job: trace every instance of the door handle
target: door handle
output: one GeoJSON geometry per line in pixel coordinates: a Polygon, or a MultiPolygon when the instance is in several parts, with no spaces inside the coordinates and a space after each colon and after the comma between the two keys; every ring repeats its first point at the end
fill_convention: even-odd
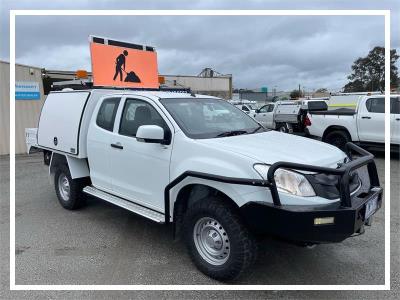
{"type": "Polygon", "coordinates": [[[400,118],[396,118],[396,121],[400,121],[400,118]]]}
{"type": "Polygon", "coordinates": [[[123,146],[120,144],[111,144],[111,147],[119,149],[123,149],[123,146]]]}
{"type": "Polygon", "coordinates": [[[367,116],[363,116],[360,118],[365,119],[371,119],[371,117],[367,116]]]}

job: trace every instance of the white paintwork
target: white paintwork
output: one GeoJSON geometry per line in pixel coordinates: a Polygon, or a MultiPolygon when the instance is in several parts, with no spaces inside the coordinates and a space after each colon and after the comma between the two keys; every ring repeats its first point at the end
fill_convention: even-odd
{"type": "Polygon", "coordinates": [[[86,160],[73,157],[69,155],[66,155],[66,157],[72,179],[81,178],[90,176],[89,168],[86,160]]]}
{"type": "Polygon", "coordinates": [[[255,112],[253,116],[255,120],[256,120],[260,123],[266,128],[275,129],[274,118],[275,105],[274,103],[270,103],[263,106],[255,112]]]}
{"type": "Polygon", "coordinates": [[[309,131],[310,135],[322,138],[326,130],[331,126],[341,126],[347,129],[351,137],[351,140],[356,142],[359,141],[357,127],[356,115],[347,116],[337,115],[317,115],[310,112],[308,115],[312,125],[307,127],[309,131]]]}
{"type": "Polygon", "coordinates": [[[302,107],[302,101],[278,101],[276,102],[267,104],[263,106],[258,110],[254,114],[253,118],[264,126],[271,129],[276,129],[276,123],[298,123],[298,116],[302,107]]]}
{"type": "Polygon", "coordinates": [[[137,139],[159,140],[162,140],[164,137],[164,130],[160,126],[154,125],[143,125],[138,128],[136,136],[137,139]]]}
{"type": "MultiPolygon", "coordinates": [[[[353,142],[363,142],[384,143],[384,113],[368,112],[366,105],[368,98],[376,98],[385,102],[384,95],[372,95],[370,96],[363,96],[359,98],[354,115],[324,115],[309,113],[309,118],[311,122],[311,126],[308,126],[309,133],[313,136],[323,137],[326,131],[332,126],[340,126],[346,129],[349,133],[353,142]]],[[[392,129],[391,134],[391,142],[394,144],[399,144],[400,140],[398,131],[399,122],[396,123],[396,119],[395,114],[391,114],[391,125],[392,129]]],[[[391,95],[391,97],[400,97],[397,95],[391,95]]]]}
{"type": "Polygon", "coordinates": [[[400,114],[393,114],[395,113],[391,114],[391,143],[394,144],[400,144],[400,114]]]}
{"type": "MultiPolygon", "coordinates": [[[[356,122],[358,133],[358,137],[359,141],[363,141],[379,143],[384,143],[384,119],[385,113],[376,113],[367,111],[366,102],[367,98],[360,101],[357,109],[357,113],[356,122]]],[[[382,102],[385,101],[384,97],[372,97],[378,99],[382,102]]]]}
{"type": "MultiPolygon", "coordinates": [[[[119,123],[126,98],[136,99],[145,101],[154,107],[159,114],[163,116],[172,133],[174,128],[169,119],[165,116],[165,112],[157,105],[155,101],[137,94],[132,95],[126,95],[121,102],[117,113],[113,132],[108,132],[108,137],[109,143],[104,146],[108,149],[110,166],[105,175],[103,171],[97,171],[97,177],[106,178],[112,185],[111,189],[114,194],[127,199],[157,210],[164,209],[164,188],[170,181],[170,160],[173,144],[173,139],[170,145],[164,145],[153,143],[144,143],[139,141],[134,137],[121,135],[118,133],[119,123]],[[123,150],[110,147],[111,143],[118,143],[124,147],[123,150]]],[[[97,161],[102,159],[102,155],[95,151],[88,151],[89,157],[89,164],[91,167],[93,158],[97,161]]],[[[93,136],[90,131],[88,140],[98,140],[97,135],[93,136]]],[[[96,114],[96,110],[91,124],[94,128],[94,122],[96,114]]],[[[97,186],[96,180],[92,181],[94,186],[97,186]]],[[[96,163],[94,166],[90,168],[96,168],[96,163]]]]}
{"type": "MultiPolygon", "coordinates": [[[[256,163],[272,164],[278,161],[286,161],[323,166],[334,167],[345,158],[345,154],[335,147],[313,140],[272,131],[260,133],[227,137],[195,140],[186,136],[159,100],[161,98],[191,98],[189,94],[179,93],[93,90],[83,113],[79,144],[86,143],[79,158],[72,158],[67,155],[68,162],[73,168],[77,167],[76,174],[86,174],[82,162],[88,158],[90,177],[95,188],[137,203],[158,211],[164,211],[164,190],[167,184],[186,171],[196,171],[216,175],[239,178],[262,179],[252,166],[256,163]],[[167,145],[156,143],[146,143],[137,141],[136,137],[119,134],[119,126],[126,98],[142,100],[153,106],[164,120],[172,133],[171,143],[167,145]],[[97,113],[103,100],[110,97],[121,97],[112,131],[108,131],[96,125],[97,113]],[[121,145],[123,149],[113,148],[111,144],[121,145]]],[[[180,189],[189,184],[204,184],[220,190],[241,206],[250,201],[261,201],[273,203],[268,188],[228,184],[189,177],[172,189],[170,195],[171,218],[175,200],[180,189]]],[[[332,203],[332,200],[316,197],[302,197],[281,193],[282,204],[309,205],[332,203]]],[[[160,137],[157,126],[144,126],[137,134],[147,138],[151,136],[160,137]]],[[[68,130],[77,130],[75,125],[68,130]]],[[[52,110],[60,109],[53,105],[52,110]]],[[[196,97],[213,98],[200,95],[196,97]]],[[[77,96],[80,92],[72,93],[77,96]]]]}
{"type": "Polygon", "coordinates": [[[89,92],[73,93],[75,92],[67,92],[63,93],[50,93],[47,98],[44,104],[39,121],[38,134],[38,144],[42,147],[48,148],[75,155],[78,153],[78,137],[80,121],[89,92]],[[57,145],[54,141],[55,137],[57,140],[57,145]]]}
{"type": "Polygon", "coordinates": [[[251,115],[252,116],[256,111],[256,110],[252,108],[249,104],[234,104],[234,106],[240,109],[247,114],[251,115]]]}

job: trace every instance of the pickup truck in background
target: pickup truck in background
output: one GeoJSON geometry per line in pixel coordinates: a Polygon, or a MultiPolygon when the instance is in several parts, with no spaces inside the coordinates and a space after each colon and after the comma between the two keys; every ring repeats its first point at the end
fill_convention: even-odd
{"type": "MultiPolygon", "coordinates": [[[[324,111],[310,111],[308,115],[310,123],[307,127],[308,133],[312,136],[319,137],[323,141],[331,144],[343,149],[348,142],[352,142],[366,146],[381,146],[384,142],[385,125],[384,127],[385,100],[384,95],[372,95],[359,98],[355,109],[342,108],[334,110],[324,111]]],[[[391,132],[391,140],[392,148],[397,150],[400,143],[400,99],[399,95],[391,95],[390,102],[391,132]]]]}
{"type": "Polygon", "coordinates": [[[251,115],[251,114],[255,113],[256,109],[255,106],[256,108],[255,104],[234,104],[234,106],[240,109],[247,114],[251,115]]]}
{"type": "Polygon", "coordinates": [[[265,127],[271,129],[286,133],[300,132],[304,132],[305,127],[310,124],[307,115],[307,111],[317,110],[319,111],[328,109],[325,101],[321,100],[295,100],[293,101],[279,101],[267,104],[256,110],[252,117],[265,127]]]}
{"type": "Polygon", "coordinates": [[[106,201],[160,224],[170,225],[171,231],[177,237],[182,237],[191,258],[197,268],[212,278],[225,281],[235,279],[253,264],[257,257],[257,235],[266,234],[304,246],[326,243],[338,243],[355,234],[364,232],[364,225],[371,225],[372,216],[382,206],[382,193],[373,155],[349,142],[344,152],[334,146],[314,140],[265,129],[251,117],[224,100],[210,96],[168,91],[153,91],[94,88],[51,92],[47,97],[40,115],[38,129],[25,129],[28,152],[34,147],[43,150],[59,203],[66,209],[73,210],[83,206],[87,195],[106,201]]]}

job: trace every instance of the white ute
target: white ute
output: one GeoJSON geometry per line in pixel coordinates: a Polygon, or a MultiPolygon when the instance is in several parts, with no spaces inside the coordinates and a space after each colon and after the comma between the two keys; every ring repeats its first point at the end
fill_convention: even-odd
{"type": "Polygon", "coordinates": [[[286,133],[299,132],[304,132],[305,126],[309,124],[309,121],[307,117],[307,112],[314,110],[326,110],[327,106],[326,102],[322,100],[308,100],[283,101],[279,101],[267,104],[256,110],[252,117],[265,127],[271,129],[286,133]]]}
{"type": "MultiPolygon", "coordinates": [[[[371,95],[359,97],[355,111],[354,109],[342,108],[334,110],[309,112],[309,116],[310,124],[307,128],[309,134],[320,138],[325,142],[332,144],[342,149],[348,141],[368,146],[375,146],[384,144],[384,132],[385,100],[384,95],[371,95]]],[[[400,140],[400,95],[391,95],[390,100],[391,134],[391,143],[394,150],[399,148],[400,140]]]]}
{"type": "Polygon", "coordinates": [[[370,224],[371,217],[382,205],[382,192],[372,155],[351,143],[347,145],[346,154],[335,147],[318,141],[266,130],[249,116],[224,100],[208,96],[174,92],[106,89],[97,89],[50,92],[42,109],[38,129],[27,129],[28,152],[33,147],[43,150],[60,204],[67,209],[75,209],[84,205],[85,195],[90,195],[112,203],[161,224],[172,224],[174,234],[182,236],[194,263],[202,272],[218,280],[231,280],[237,277],[255,261],[257,252],[256,234],[268,234],[302,245],[308,245],[342,241],[357,232],[362,234],[365,224],[370,224]],[[211,116],[207,109],[211,106],[220,113],[211,116]]]}

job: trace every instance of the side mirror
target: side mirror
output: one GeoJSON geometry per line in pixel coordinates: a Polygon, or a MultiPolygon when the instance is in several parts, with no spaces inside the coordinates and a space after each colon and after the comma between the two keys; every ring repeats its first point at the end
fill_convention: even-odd
{"type": "Polygon", "coordinates": [[[255,113],[259,113],[260,111],[260,109],[256,109],[255,112],[255,113]]]}
{"type": "Polygon", "coordinates": [[[164,138],[164,130],[162,127],[155,125],[143,125],[139,127],[137,131],[136,136],[137,141],[141,142],[150,143],[157,143],[164,144],[167,142],[164,138]]]}

